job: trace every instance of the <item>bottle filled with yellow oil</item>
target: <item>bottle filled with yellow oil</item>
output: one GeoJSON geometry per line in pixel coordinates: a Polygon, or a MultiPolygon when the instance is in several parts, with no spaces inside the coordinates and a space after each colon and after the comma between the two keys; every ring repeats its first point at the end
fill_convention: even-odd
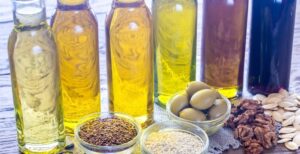
{"type": "Polygon", "coordinates": [[[79,119],[89,114],[96,112],[100,112],[100,97],[99,74],[98,36],[98,28],[96,19],[91,10],[89,5],[88,0],[58,0],[58,4],[56,12],[52,19],[52,23],[51,23],[58,49],[61,76],[62,90],[62,96],[64,112],[64,122],[66,129],[68,135],[73,135],[74,128],[79,119]]]}
{"type": "Polygon", "coordinates": [[[181,90],[185,89],[185,88],[189,82],[195,80],[195,71],[196,67],[195,63],[196,57],[196,38],[197,32],[196,28],[197,22],[197,0],[153,0],[154,39],[155,47],[155,102],[164,107],[172,95],[181,90]]]}
{"type": "Polygon", "coordinates": [[[10,36],[8,44],[8,49],[11,73],[12,86],[15,106],[18,143],[20,152],[25,154],[40,153],[54,154],[58,153],[62,150],[65,143],[65,139],[61,101],[61,94],[59,78],[59,70],[57,52],[56,46],[52,34],[46,21],[45,8],[45,4],[44,0],[29,0],[25,1],[17,0],[13,0],[14,13],[14,20],[15,26],[10,36]]]}
{"type": "Polygon", "coordinates": [[[144,0],[113,0],[112,9],[107,18],[106,25],[107,47],[107,61],[110,111],[115,112],[119,112],[128,114],[132,116],[144,127],[152,123],[153,119],[153,67],[152,34],[151,16],[149,10],[145,4],[144,0]]]}

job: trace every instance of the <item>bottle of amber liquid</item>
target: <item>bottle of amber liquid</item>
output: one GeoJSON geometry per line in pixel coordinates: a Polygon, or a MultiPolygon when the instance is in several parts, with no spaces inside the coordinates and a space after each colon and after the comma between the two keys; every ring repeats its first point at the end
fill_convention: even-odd
{"type": "Polygon", "coordinates": [[[152,30],[150,12],[145,4],[144,0],[113,0],[112,9],[107,18],[106,25],[107,47],[107,58],[109,93],[110,112],[119,112],[128,114],[136,118],[137,121],[144,127],[151,123],[153,119],[153,62],[152,39],[152,30]]]}
{"type": "Polygon", "coordinates": [[[233,98],[239,96],[242,91],[243,81],[244,59],[245,48],[246,32],[247,20],[248,0],[204,0],[204,8],[202,50],[202,80],[208,84],[218,89],[220,93],[229,98],[233,98]]]}
{"type": "Polygon", "coordinates": [[[196,55],[197,15],[197,0],[154,0],[153,4],[154,37],[155,49],[155,102],[164,107],[172,95],[181,90],[186,88],[187,84],[191,81],[195,80],[195,72],[196,64],[195,66],[196,55]]]}
{"type": "Polygon", "coordinates": [[[73,130],[79,119],[86,115],[96,112],[100,112],[100,98],[99,75],[99,66],[98,43],[98,28],[96,19],[91,10],[89,5],[88,0],[58,0],[57,10],[52,20],[52,27],[57,45],[60,63],[62,90],[62,94],[64,113],[64,119],[66,130],[69,135],[73,135],[73,130]]]}
{"type": "Polygon", "coordinates": [[[65,143],[65,139],[61,101],[61,94],[59,78],[59,71],[57,51],[55,43],[48,25],[46,21],[45,8],[44,0],[29,0],[25,1],[21,0],[13,0],[14,13],[14,20],[15,26],[9,38],[8,46],[9,60],[10,64],[13,95],[16,115],[17,134],[20,153],[43,153],[54,154],[58,153],[62,150],[65,143]]]}

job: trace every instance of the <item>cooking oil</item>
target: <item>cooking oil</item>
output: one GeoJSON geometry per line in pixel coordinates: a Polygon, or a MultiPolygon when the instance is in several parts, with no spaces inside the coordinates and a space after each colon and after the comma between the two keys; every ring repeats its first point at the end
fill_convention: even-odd
{"type": "Polygon", "coordinates": [[[195,80],[195,71],[196,67],[195,63],[196,57],[196,38],[197,30],[196,32],[197,16],[197,0],[154,0],[153,6],[154,28],[155,52],[155,102],[164,107],[172,95],[179,91],[184,90],[189,82],[195,80]]]}
{"type": "Polygon", "coordinates": [[[15,27],[10,36],[8,46],[9,58],[11,69],[12,88],[13,92],[15,109],[18,141],[20,152],[25,153],[40,153],[55,154],[61,151],[65,143],[64,127],[63,122],[63,117],[61,105],[61,95],[59,77],[58,58],[56,48],[52,34],[46,22],[45,9],[43,0],[32,0],[26,1],[17,0],[13,1],[14,7],[14,15],[15,27]]]}
{"type": "Polygon", "coordinates": [[[62,96],[64,112],[64,121],[67,133],[67,135],[73,135],[73,131],[76,124],[82,117],[95,112],[100,112],[100,97],[99,74],[98,36],[98,29],[97,22],[90,8],[87,0],[77,0],[73,1],[67,0],[59,0],[57,10],[52,20],[52,28],[54,32],[56,43],[57,43],[59,56],[62,88],[62,96]]]}
{"type": "Polygon", "coordinates": [[[153,62],[152,39],[152,30],[150,13],[143,0],[114,0],[112,9],[106,21],[107,43],[107,58],[109,93],[110,111],[115,112],[120,112],[128,114],[132,116],[144,127],[152,123],[153,117],[153,62]]]}

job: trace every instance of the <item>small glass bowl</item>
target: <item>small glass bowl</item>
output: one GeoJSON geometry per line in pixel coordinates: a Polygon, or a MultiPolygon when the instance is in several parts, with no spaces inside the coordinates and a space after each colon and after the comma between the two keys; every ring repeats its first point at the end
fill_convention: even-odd
{"type": "MultiPolygon", "coordinates": [[[[172,98],[176,96],[177,95],[174,95],[167,104],[167,112],[169,119],[174,120],[182,121],[184,122],[188,122],[196,125],[202,128],[209,136],[215,134],[220,128],[224,126],[225,122],[229,119],[231,111],[231,103],[226,97],[222,96],[221,96],[225,101],[227,105],[227,108],[226,113],[221,116],[217,118],[212,120],[200,121],[194,121],[188,120],[181,118],[173,113],[171,110],[172,103],[171,102],[172,98]]],[[[182,91],[181,93],[177,93],[179,94],[183,93],[182,91]]]]}
{"type": "Polygon", "coordinates": [[[75,142],[79,149],[80,150],[86,154],[100,154],[98,153],[108,154],[112,153],[117,154],[130,154],[136,151],[138,147],[139,141],[141,134],[141,128],[139,124],[135,121],[133,117],[124,114],[118,113],[95,113],[87,116],[81,119],[77,125],[75,129],[75,142]],[[100,119],[110,118],[112,117],[116,117],[124,120],[130,123],[135,126],[137,132],[137,136],[135,137],[130,141],[126,143],[120,145],[106,146],[100,146],[91,144],[86,142],[80,138],[79,133],[82,126],[87,122],[91,120],[100,119]]]}
{"type": "Polygon", "coordinates": [[[203,154],[207,153],[208,148],[209,144],[209,140],[208,136],[205,131],[196,125],[190,123],[179,121],[173,120],[169,120],[171,121],[160,122],[162,123],[157,123],[153,124],[146,129],[145,130],[142,135],[141,138],[140,145],[141,143],[141,149],[143,154],[151,154],[147,148],[146,149],[145,143],[148,137],[151,133],[163,131],[170,131],[172,130],[181,131],[193,134],[202,139],[203,143],[203,150],[198,152],[200,153],[198,154],[203,154]]]}

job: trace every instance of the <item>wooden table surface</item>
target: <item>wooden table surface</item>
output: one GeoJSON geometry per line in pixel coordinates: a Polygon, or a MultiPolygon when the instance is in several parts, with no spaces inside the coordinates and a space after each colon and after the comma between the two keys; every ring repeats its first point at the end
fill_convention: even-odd
{"type": "MultiPolygon", "coordinates": [[[[7,54],[7,42],[9,34],[13,26],[10,0],[5,1],[1,0],[0,5],[0,154],[13,154],[18,153],[18,150],[16,136],[16,131],[13,100],[12,97],[9,64],[7,54]]],[[[99,45],[100,49],[99,53],[100,59],[100,74],[101,84],[102,106],[102,111],[108,111],[107,94],[106,73],[105,46],[104,24],[106,13],[110,8],[111,0],[90,0],[95,13],[98,19],[99,25],[99,45]]],[[[298,0],[297,7],[298,7],[297,11],[295,28],[294,41],[290,87],[290,91],[300,93],[300,3],[298,0]]],[[[197,79],[199,79],[200,69],[199,65],[200,61],[201,32],[202,14],[202,0],[199,0],[198,31],[198,38],[197,75],[197,79]]],[[[276,153],[280,154],[285,153],[298,153],[286,150],[283,146],[278,146],[270,150],[266,151],[266,153],[276,153]]],[[[48,0],[47,3],[48,16],[51,16],[55,7],[55,0],[48,0]]],[[[247,40],[245,70],[247,70],[248,66],[249,26],[248,25],[247,40]]],[[[243,153],[242,148],[235,150],[230,150],[224,153],[234,154],[243,153]]],[[[149,7],[151,4],[151,0],[146,0],[149,7]]],[[[245,76],[246,78],[247,71],[245,71],[245,76]]],[[[243,93],[247,93],[245,89],[243,93]]],[[[249,8],[251,8],[251,2],[249,8]]],[[[250,19],[248,18],[248,24],[250,19]]]]}

